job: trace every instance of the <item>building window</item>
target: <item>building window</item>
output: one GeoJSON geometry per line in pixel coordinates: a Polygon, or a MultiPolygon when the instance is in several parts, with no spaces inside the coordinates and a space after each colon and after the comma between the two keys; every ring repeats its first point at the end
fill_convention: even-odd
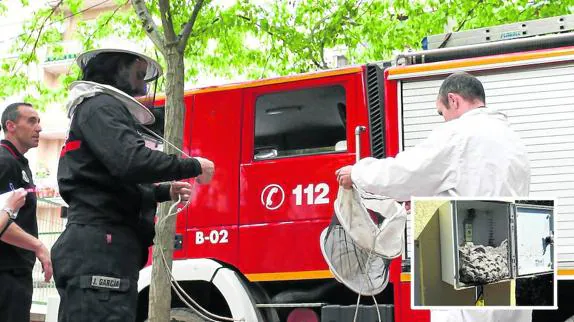
{"type": "Polygon", "coordinates": [[[334,85],[260,95],[256,100],[255,133],[255,144],[254,159],[258,160],[283,157],[346,151],[346,98],[344,86],[339,85],[334,85]]]}

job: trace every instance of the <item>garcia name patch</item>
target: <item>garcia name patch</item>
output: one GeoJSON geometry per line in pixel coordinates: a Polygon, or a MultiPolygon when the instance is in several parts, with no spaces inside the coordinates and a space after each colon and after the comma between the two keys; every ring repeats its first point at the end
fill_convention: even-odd
{"type": "Polygon", "coordinates": [[[101,276],[92,276],[91,281],[91,286],[100,288],[115,289],[119,290],[120,288],[121,283],[121,279],[117,278],[101,276]]]}

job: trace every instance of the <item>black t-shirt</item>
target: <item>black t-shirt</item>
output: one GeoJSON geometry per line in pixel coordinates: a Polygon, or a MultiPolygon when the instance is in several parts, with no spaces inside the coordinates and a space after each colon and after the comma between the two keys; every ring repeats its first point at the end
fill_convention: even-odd
{"type": "MultiPolygon", "coordinates": [[[[15,223],[26,232],[38,238],[38,231],[36,213],[37,202],[35,188],[31,171],[28,164],[28,160],[22,155],[18,151],[10,141],[2,140],[0,143],[0,194],[7,192],[12,189],[25,188],[28,192],[24,206],[18,210],[18,214],[15,223]]],[[[16,269],[21,269],[32,270],[35,262],[35,256],[33,252],[20,248],[16,247],[0,241],[0,271],[16,269]]],[[[4,205],[0,205],[3,209],[4,205]]]]}

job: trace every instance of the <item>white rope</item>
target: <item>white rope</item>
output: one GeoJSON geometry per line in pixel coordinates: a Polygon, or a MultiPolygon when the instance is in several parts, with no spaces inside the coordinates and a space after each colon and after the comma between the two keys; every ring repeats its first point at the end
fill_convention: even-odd
{"type": "MultiPolygon", "coordinates": [[[[163,247],[158,247],[162,258],[163,265],[170,278],[171,287],[182,302],[202,318],[206,320],[214,322],[227,321],[235,322],[236,321],[244,321],[244,319],[235,319],[218,315],[210,312],[198,303],[182,288],[174,276],[172,271],[169,267],[164,252],[163,247]]],[[[179,195],[178,200],[168,209],[168,214],[159,221],[156,226],[158,230],[162,230],[167,219],[175,216],[188,207],[196,184],[194,182],[191,187],[190,199],[188,199],[184,206],[175,210],[177,206],[181,203],[181,195],[179,195]]],[[[188,154],[184,152],[180,149],[154,132],[145,127],[142,128],[153,136],[164,142],[185,156],[191,158],[188,154]]]]}
{"type": "MultiPolygon", "coordinates": [[[[370,261],[373,251],[375,247],[375,243],[381,233],[381,231],[379,231],[375,236],[373,239],[373,243],[369,251],[369,252],[367,259],[366,264],[367,266],[370,262],[370,261]]],[[[353,322],[357,322],[357,319],[360,301],[361,296],[360,292],[362,292],[364,284],[362,284],[361,287],[359,294],[358,294],[356,306],[353,322]]],[[[373,295],[372,297],[375,304],[375,306],[377,313],[378,321],[381,322],[381,316],[375,296],[373,295]]],[[[375,195],[368,193],[366,193],[371,195],[372,197],[381,200],[385,200],[390,198],[375,195]]],[[[371,279],[367,276],[367,279],[369,283],[371,283],[371,279]]],[[[365,272],[362,274],[367,275],[369,273],[365,272]]],[[[386,268],[390,270],[390,267],[386,268]]],[[[389,274],[388,272],[387,270],[387,274],[389,274]]]]}
{"type": "Polygon", "coordinates": [[[356,307],[354,315],[353,322],[356,322],[357,321],[357,317],[358,313],[360,300],[361,296],[361,295],[359,292],[357,299],[356,307]]]}
{"type": "Polygon", "coordinates": [[[378,322],[382,322],[381,320],[381,316],[378,306],[378,301],[377,303],[376,298],[377,297],[373,296],[372,297],[375,304],[375,307],[377,312],[378,322]]]}
{"type": "MultiPolygon", "coordinates": [[[[179,284],[173,275],[173,271],[169,268],[163,247],[159,247],[164,267],[170,278],[171,285],[177,296],[187,307],[191,309],[202,318],[210,321],[219,322],[217,319],[225,321],[245,321],[242,319],[235,319],[214,314],[205,309],[190,296],[179,284]]],[[[172,205],[168,210],[168,214],[157,223],[158,230],[162,230],[167,219],[175,216],[186,208],[187,208],[190,202],[190,198],[184,206],[176,210],[177,205],[181,204],[181,195],[180,195],[177,202],[172,205]]],[[[194,186],[192,184],[192,192],[194,186]]]]}
{"type": "MultiPolygon", "coordinates": [[[[364,284],[361,284],[360,292],[359,292],[357,300],[355,312],[353,322],[357,322],[357,319],[360,301],[361,295],[362,290],[363,292],[363,288],[364,284]]],[[[377,239],[380,232],[375,236],[373,240],[373,244],[370,250],[366,261],[366,265],[369,265],[372,253],[375,247],[374,243],[377,239]]],[[[367,275],[366,279],[371,285],[372,283],[369,277],[368,278],[368,272],[364,272],[365,273],[362,274],[367,275]]]]}

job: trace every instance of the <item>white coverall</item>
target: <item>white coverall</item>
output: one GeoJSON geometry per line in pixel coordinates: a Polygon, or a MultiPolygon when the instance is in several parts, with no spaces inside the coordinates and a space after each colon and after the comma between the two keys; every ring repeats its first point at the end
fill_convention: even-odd
{"type": "MultiPolygon", "coordinates": [[[[378,159],[370,158],[363,159],[352,168],[351,179],[359,188],[372,193],[391,197],[398,200],[410,200],[411,196],[454,196],[471,197],[528,196],[530,180],[530,165],[525,147],[515,132],[511,130],[504,114],[492,108],[478,108],[467,112],[458,118],[442,124],[432,132],[426,140],[416,146],[398,154],[395,158],[378,159]]],[[[431,322],[500,322],[504,321],[531,322],[531,310],[498,311],[446,310],[432,310],[431,315],[431,322]]]]}

